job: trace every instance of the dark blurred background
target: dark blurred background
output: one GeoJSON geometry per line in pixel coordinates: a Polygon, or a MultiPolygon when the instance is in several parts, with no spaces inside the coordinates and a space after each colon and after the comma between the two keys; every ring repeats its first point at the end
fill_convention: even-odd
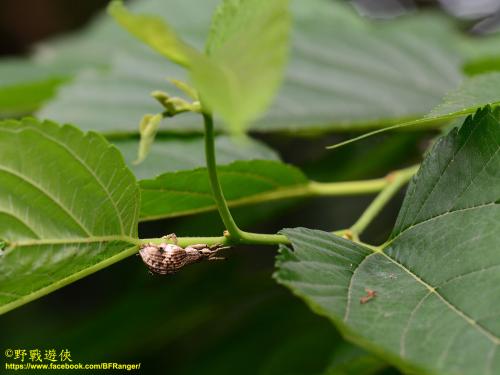
{"type": "MultiPolygon", "coordinates": [[[[109,0],[88,0],[84,1],[50,0],[0,0],[0,55],[13,55],[27,53],[32,44],[54,35],[75,30],[83,26],[96,13],[106,6],[109,0]]],[[[491,32],[497,29],[500,22],[500,0],[354,0],[350,1],[361,14],[376,18],[387,18],[396,17],[415,10],[420,7],[440,7],[451,15],[464,20],[477,32],[491,32]]]]}
{"type": "MultiPolygon", "coordinates": [[[[363,353],[346,344],[328,321],[311,313],[305,305],[271,279],[276,248],[242,248],[229,251],[227,262],[196,265],[172,277],[164,278],[151,276],[138,258],[133,257],[0,317],[0,346],[13,348],[70,349],[74,362],[142,362],[141,373],[197,374],[326,374],[325,370],[335,362],[365,357],[363,353]]],[[[434,134],[422,131],[377,137],[368,143],[354,144],[335,152],[324,152],[324,146],[335,143],[335,136],[325,136],[320,139],[288,138],[273,135],[259,136],[262,140],[278,150],[285,161],[298,165],[312,178],[319,180],[341,180],[384,176],[390,170],[416,162],[434,134]]],[[[34,43],[55,35],[73,31],[82,27],[107,4],[107,0],[68,1],[64,0],[0,0],[0,55],[26,55],[34,43]]],[[[372,197],[285,201],[235,211],[236,218],[245,228],[270,232],[286,227],[305,226],[327,230],[345,228],[352,224],[370,201],[372,197]]],[[[420,7],[439,7],[464,21],[464,29],[484,33],[497,27],[500,8],[499,0],[453,0],[427,1],[397,0],[353,0],[353,4],[361,14],[377,18],[395,17],[420,7]]],[[[223,229],[216,213],[185,219],[163,221],[140,226],[141,237],[160,236],[166,233],[219,235],[223,229]]],[[[362,236],[367,242],[380,243],[386,238],[392,226],[403,196],[402,191],[362,236]]],[[[397,371],[374,362],[373,373],[395,374],[397,371]]]]}

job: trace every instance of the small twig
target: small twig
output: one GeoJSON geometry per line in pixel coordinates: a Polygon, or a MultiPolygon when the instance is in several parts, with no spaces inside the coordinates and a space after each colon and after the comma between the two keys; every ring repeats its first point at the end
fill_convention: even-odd
{"type": "Polygon", "coordinates": [[[416,165],[408,168],[395,171],[387,175],[386,179],[388,182],[384,189],[380,192],[360,217],[350,229],[351,235],[352,237],[359,238],[360,235],[379,213],[392,197],[399,191],[401,187],[407,183],[416,172],[420,166],[416,165]]]}

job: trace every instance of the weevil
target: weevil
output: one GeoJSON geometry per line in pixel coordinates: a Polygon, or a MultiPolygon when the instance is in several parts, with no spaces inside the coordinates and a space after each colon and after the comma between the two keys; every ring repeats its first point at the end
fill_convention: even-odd
{"type": "Polygon", "coordinates": [[[174,243],[167,243],[155,244],[151,243],[145,244],[140,248],[139,253],[143,261],[152,273],[164,275],[169,274],[173,274],[177,272],[182,268],[187,265],[205,260],[222,260],[225,258],[214,256],[221,250],[228,248],[227,246],[218,245],[210,246],[206,244],[197,244],[188,246],[184,248],[177,245],[177,238],[174,233],[163,237],[166,239],[172,239],[174,243]]]}

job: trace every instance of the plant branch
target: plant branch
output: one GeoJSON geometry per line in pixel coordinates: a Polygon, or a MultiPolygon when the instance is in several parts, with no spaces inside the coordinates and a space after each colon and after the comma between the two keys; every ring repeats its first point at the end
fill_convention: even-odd
{"type": "Polygon", "coordinates": [[[418,165],[393,172],[386,176],[387,184],[372,202],[357,221],[353,225],[348,231],[347,235],[352,237],[355,240],[359,240],[359,236],[373,220],[387,203],[400,189],[404,185],[405,185],[416,172],[419,167],[418,165]]]}
{"type": "MultiPolygon", "coordinates": [[[[238,239],[237,244],[258,245],[271,245],[288,244],[290,243],[285,236],[277,234],[265,234],[245,232],[241,231],[242,237],[238,239]]],[[[177,244],[182,247],[184,247],[196,244],[205,244],[210,246],[217,245],[234,245],[235,242],[234,238],[226,236],[215,236],[213,237],[177,237],[177,244]]],[[[146,244],[151,243],[155,244],[166,243],[174,243],[175,240],[163,238],[150,238],[148,239],[143,239],[139,240],[140,244],[146,244]]]]}
{"type": "MultiPolygon", "coordinates": [[[[313,184],[324,185],[320,189],[314,188],[316,195],[327,195],[334,194],[339,191],[348,192],[350,188],[357,189],[358,193],[372,192],[374,188],[382,191],[379,194],[359,219],[350,229],[346,229],[332,232],[340,236],[344,236],[360,243],[359,239],[359,235],[374,218],[391,198],[417,171],[419,165],[395,171],[384,178],[364,181],[339,183],[324,184],[313,182],[313,184]],[[338,184],[343,184],[340,190],[338,184]]],[[[227,228],[225,220],[229,217],[237,230],[236,235],[209,237],[177,237],[177,245],[184,247],[195,244],[220,245],[248,244],[251,245],[267,245],[290,244],[289,240],[285,236],[277,234],[266,234],[246,232],[238,228],[231,215],[224,199],[222,206],[222,211],[221,216],[227,228]],[[227,210],[228,217],[224,211],[227,210]]],[[[153,243],[157,244],[165,242],[172,242],[174,241],[162,238],[140,239],[140,244],[153,243]]],[[[219,195],[223,199],[222,190],[219,195]]],[[[367,244],[363,245],[374,248],[367,244]]]]}

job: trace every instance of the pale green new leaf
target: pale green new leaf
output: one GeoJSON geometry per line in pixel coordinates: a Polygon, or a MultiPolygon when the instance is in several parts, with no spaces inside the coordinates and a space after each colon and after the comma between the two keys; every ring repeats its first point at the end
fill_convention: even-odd
{"type": "Polygon", "coordinates": [[[379,249],[352,242],[328,233],[306,229],[292,229],[284,231],[292,243],[294,251],[284,248],[278,263],[277,280],[290,288],[296,294],[305,299],[315,311],[330,318],[355,342],[380,354],[403,369],[418,369],[417,373],[475,375],[492,375],[500,372],[500,205],[500,121],[492,115],[490,108],[486,108],[467,120],[460,130],[456,129],[439,141],[425,159],[420,170],[411,183],[390,240],[379,249]],[[376,296],[365,303],[361,303],[368,290],[375,291],[376,296]]]}
{"type": "Polygon", "coordinates": [[[288,34],[290,27],[288,8],[288,0],[224,0],[214,17],[207,43],[207,51],[209,58],[203,63],[193,66],[192,77],[204,103],[227,122],[233,132],[243,132],[248,124],[266,110],[274,96],[282,79],[288,48],[288,34]]]}
{"type": "Polygon", "coordinates": [[[148,114],[143,117],[139,126],[140,134],[140,138],[137,155],[137,158],[134,162],[134,164],[139,164],[145,160],[150,151],[151,147],[154,142],[157,133],[162,119],[163,118],[162,114],[152,115],[148,114]]]}
{"type": "Polygon", "coordinates": [[[278,87],[286,59],[287,39],[289,27],[288,0],[264,1],[260,0],[238,1],[231,0],[223,3],[215,16],[208,42],[208,57],[203,56],[181,41],[162,19],[157,17],[135,15],[127,11],[121,2],[115,1],[109,6],[109,11],[120,23],[124,28],[171,60],[189,69],[196,88],[200,92],[205,106],[221,116],[234,132],[242,133],[247,123],[263,112],[269,104],[278,87]]]}
{"type": "Polygon", "coordinates": [[[126,9],[121,1],[114,0],[108,7],[108,12],[116,19],[119,24],[132,34],[158,52],[172,61],[182,66],[189,67],[193,64],[199,54],[196,50],[181,40],[171,28],[166,24],[162,18],[154,16],[133,14],[126,9]]]}
{"type": "Polygon", "coordinates": [[[105,141],[103,137],[94,133],[85,134],[70,125],[62,127],[50,122],[39,123],[31,118],[20,121],[0,121],[0,239],[7,241],[7,246],[0,256],[0,314],[44,295],[128,256],[137,251],[137,221],[139,209],[139,191],[135,178],[126,166],[118,150],[105,141]]]}
{"type": "MultiPolygon", "coordinates": [[[[270,199],[297,196],[296,192],[304,189],[308,181],[301,171],[291,166],[276,161],[264,160],[254,160],[252,161],[239,161],[217,168],[219,177],[224,194],[229,206],[235,206],[252,203],[270,199]]],[[[173,217],[204,212],[217,209],[213,198],[206,168],[200,168],[195,170],[166,173],[153,180],[140,180],[141,194],[142,200],[140,217],[142,221],[173,217]]]]}

